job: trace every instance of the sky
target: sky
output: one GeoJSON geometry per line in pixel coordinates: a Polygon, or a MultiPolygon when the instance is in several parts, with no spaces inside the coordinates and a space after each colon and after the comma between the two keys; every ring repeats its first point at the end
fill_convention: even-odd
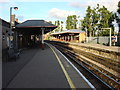
{"type": "Polygon", "coordinates": [[[18,9],[17,11],[13,9],[12,10],[12,14],[15,14],[19,21],[20,22],[27,21],[25,20],[37,19],[41,20],[42,19],[47,21],[51,21],[60,20],[65,21],[68,15],[75,15],[80,16],[80,19],[82,19],[85,15],[86,10],[88,6],[95,7],[96,7],[97,4],[100,4],[100,6],[104,6],[103,5],[111,11],[116,12],[117,8],[117,5],[119,0],[0,0],[0,18],[1,18],[9,22],[10,21],[9,17],[10,19],[10,7],[16,7],[17,5],[18,9]]]}

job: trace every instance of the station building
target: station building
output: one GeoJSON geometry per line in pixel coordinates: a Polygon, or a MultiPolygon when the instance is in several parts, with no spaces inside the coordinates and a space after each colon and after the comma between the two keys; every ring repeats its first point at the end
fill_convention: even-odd
{"type": "Polygon", "coordinates": [[[8,45],[9,41],[8,43],[9,39],[9,32],[8,34],[10,27],[10,23],[5,21],[6,20],[0,19],[2,30],[2,49],[6,49],[7,48],[9,44],[8,45]]]}
{"type": "Polygon", "coordinates": [[[77,29],[71,29],[69,30],[65,30],[61,32],[56,32],[51,34],[52,38],[52,40],[61,41],[75,42],[77,42],[84,43],[86,40],[86,33],[84,31],[77,29]]]}
{"type": "Polygon", "coordinates": [[[8,33],[10,29],[10,23],[0,18],[0,23],[1,31],[0,29],[1,33],[1,39],[3,40],[0,40],[1,41],[0,45],[1,43],[1,47],[2,49],[1,48],[2,54],[2,60],[5,61],[7,60],[7,55],[6,57],[9,45],[9,33],[8,33]]]}
{"type": "Polygon", "coordinates": [[[15,31],[13,31],[17,34],[15,34],[16,36],[14,37],[16,45],[15,44],[16,49],[24,48],[29,47],[35,47],[39,46],[37,47],[42,46],[40,47],[44,48],[44,34],[45,34],[55,29],[56,28],[58,27],[50,23],[45,21],[46,20],[28,20],[24,22],[17,25],[16,26],[15,31]]]}
{"type": "Polygon", "coordinates": [[[13,27],[16,27],[14,26],[18,24],[18,23],[15,19],[15,15],[12,15],[12,34],[11,38],[10,37],[10,32],[9,34],[10,28],[10,23],[0,18],[0,25],[1,29],[0,27],[1,35],[1,39],[3,40],[0,40],[1,41],[1,45],[2,49],[1,48],[2,54],[2,60],[5,61],[8,59],[8,50],[10,46],[9,45],[9,41],[10,43],[9,39],[10,39],[12,39],[11,42],[12,44],[11,45],[12,49],[14,47],[13,43],[14,43],[13,37],[14,39],[13,35],[14,37],[13,27]],[[14,18],[14,19],[13,20],[13,18],[14,18]]]}
{"type": "Polygon", "coordinates": [[[17,23],[16,20],[13,24],[12,22],[12,34],[11,38],[9,33],[10,29],[10,23],[0,18],[0,25],[1,29],[0,30],[2,33],[1,38],[3,39],[1,40],[0,40],[2,44],[1,43],[2,48],[1,46],[2,52],[2,60],[4,61],[8,61],[8,60],[10,56],[11,55],[14,54],[20,49],[31,47],[36,47],[37,45],[43,49],[44,49],[44,34],[45,34],[55,29],[56,28],[58,27],[54,25],[47,22],[43,20],[28,20],[22,23],[17,23]],[[11,42],[11,43],[9,47],[9,42],[11,42]],[[10,55],[9,54],[10,52],[10,55]]]}

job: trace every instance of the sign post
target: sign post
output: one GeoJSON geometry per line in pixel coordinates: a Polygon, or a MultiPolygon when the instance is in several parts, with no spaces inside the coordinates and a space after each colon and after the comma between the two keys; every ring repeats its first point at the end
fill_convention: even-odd
{"type": "Polygon", "coordinates": [[[115,36],[112,36],[112,41],[114,44],[115,47],[115,42],[117,42],[117,36],[113,35],[115,36]]]}

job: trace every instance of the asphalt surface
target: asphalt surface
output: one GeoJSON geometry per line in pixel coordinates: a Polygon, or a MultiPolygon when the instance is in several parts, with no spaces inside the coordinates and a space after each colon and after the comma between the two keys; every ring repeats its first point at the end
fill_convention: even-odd
{"type": "Polygon", "coordinates": [[[71,63],[69,59],[65,58],[65,56],[61,55],[61,54],[57,49],[53,47],[53,48],[60,59],[64,67],[72,81],[75,86],[75,88],[82,89],[86,89],[95,88],[87,79],[86,81],[86,77],[84,77],[82,73],[71,63]]]}
{"type": "Polygon", "coordinates": [[[32,58],[24,67],[14,78],[9,84],[7,87],[8,88],[69,88],[69,85],[62,70],[61,69],[60,65],[59,64],[56,59],[56,58],[54,54],[50,49],[49,47],[45,45],[45,50],[43,50],[39,49],[37,52],[32,58]]]}
{"type": "Polygon", "coordinates": [[[69,76],[71,80],[75,87],[76,88],[91,88],[91,87],[75,69],[66,59],[66,58],[59,53],[59,51],[50,45],[50,47],[47,45],[45,45],[45,49],[43,50],[39,48],[34,49],[30,49],[26,50],[21,54],[19,59],[17,61],[13,62],[4,63],[3,66],[3,85],[4,87],[2,88],[71,88],[70,83],[65,74],[63,69],[61,67],[60,63],[58,62],[58,58],[60,59],[61,62],[68,74],[68,78],[69,76]],[[52,47],[53,49],[53,50],[49,48],[52,47]],[[56,59],[56,56],[59,57],[57,58],[56,59]],[[53,51],[54,49],[54,53],[53,51]],[[55,54],[56,52],[56,55],[55,54]]]}
{"type": "Polygon", "coordinates": [[[9,62],[2,62],[2,88],[6,88],[7,86],[11,81],[12,79],[13,81],[13,79],[18,73],[22,68],[24,68],[25,65],[30,62],[33,57],[38,51],[38,49],[36,48],[32,48],[34,49],[24,49],[21,53],[19,57],[19,59],[18,57],[16,61],[14,60],[9,60],[9,62]]]}

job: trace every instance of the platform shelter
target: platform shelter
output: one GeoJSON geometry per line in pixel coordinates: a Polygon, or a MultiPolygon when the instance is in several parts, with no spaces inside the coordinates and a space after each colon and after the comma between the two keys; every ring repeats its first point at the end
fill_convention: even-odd
{"type": "Polygon", "coordinates": [[[68,30],[64,30],[60,32],[56,32],[51,34],[52,37],[53,35],[53,40],[63,41],[74,42],[85,42],[86,34],[85,32],[78,29],[72,29],[68,30]]]}
{"type": "Polygon", "coordinates": [[[19,49],[17,48],[31,47],[42,46],[40,47],[44,48],[44,34],[45,34],[55,29],[56,28],[58,27],[54,25],[43,20],[28,20],[24,22],[17,25],[16,25],[15,29],[14,33],[15,31],[14,38],[14,44],[15,48],[19,49]]]}

